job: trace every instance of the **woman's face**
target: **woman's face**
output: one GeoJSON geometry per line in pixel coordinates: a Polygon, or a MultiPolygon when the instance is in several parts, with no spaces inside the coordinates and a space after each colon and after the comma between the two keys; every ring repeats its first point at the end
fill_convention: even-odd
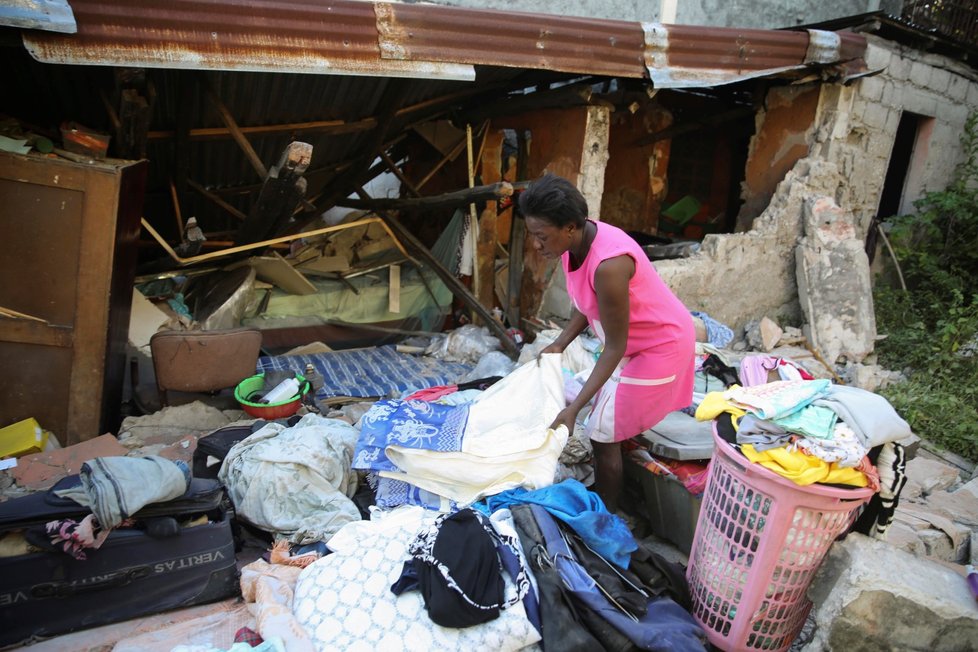
{"type": "Polygon", "coordinates": [[[550,259],[559,257],[565,252],[569,250],[574,241],[574,236],[577,229],[574,225],[570,224],[560,227],[544,219],[533,217],[526,217],[525,221],[527,230],[531,237],[535,250],[544,257],[550,259]]]}

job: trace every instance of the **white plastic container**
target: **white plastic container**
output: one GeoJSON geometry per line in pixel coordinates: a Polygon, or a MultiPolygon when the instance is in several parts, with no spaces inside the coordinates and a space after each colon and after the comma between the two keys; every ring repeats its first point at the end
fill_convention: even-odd
{"type": "Polygon", "coordinates": [[[287,400],[295,397],[299,392],[299,383],[294,377],[288,378],[277,385],[263,396],[261,400],[271,404],[287,400]]]}

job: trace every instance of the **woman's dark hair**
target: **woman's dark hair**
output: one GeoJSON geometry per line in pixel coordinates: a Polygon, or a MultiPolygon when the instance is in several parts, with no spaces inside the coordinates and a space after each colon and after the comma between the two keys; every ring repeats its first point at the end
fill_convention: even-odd
{"type": "Polygon", "coordinates": [[[519,207],[523,216],[543,219],[559,227],[572,224],[580,228],[584,226],[588,215],[587,203],[580,191],[568,180],[550,173],[546,174],[534,181],[519,195],[519,207]]]}

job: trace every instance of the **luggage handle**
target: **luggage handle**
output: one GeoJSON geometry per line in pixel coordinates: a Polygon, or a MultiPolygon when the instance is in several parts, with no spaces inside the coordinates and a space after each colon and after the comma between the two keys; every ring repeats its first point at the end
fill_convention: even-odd
{"type": "Polygon", "coordinates": [[[30,591],[33,598],[63,598],[73,595],[128,585],[134,581],[147,577],[151,571],[150,566],[138,566],[99,577],[96,581],[79,584],[60,582],[53,582],[35,585],[30,591]]]}

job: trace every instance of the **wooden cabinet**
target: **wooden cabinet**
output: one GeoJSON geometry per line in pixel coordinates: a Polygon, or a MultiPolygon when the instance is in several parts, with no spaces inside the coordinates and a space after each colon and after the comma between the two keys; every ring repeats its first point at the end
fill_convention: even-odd
{"type": "Polygon", "coordinates": [[[30,416],[56,435],[64,446],[100,435],[117,423],[126,361],[125,351],[147,162],[124,162],[87,165],[38,156],[21,156],[0,152],[0,308],[27,315],[21,318],[0,315],[0,427],[30,416]]]}

